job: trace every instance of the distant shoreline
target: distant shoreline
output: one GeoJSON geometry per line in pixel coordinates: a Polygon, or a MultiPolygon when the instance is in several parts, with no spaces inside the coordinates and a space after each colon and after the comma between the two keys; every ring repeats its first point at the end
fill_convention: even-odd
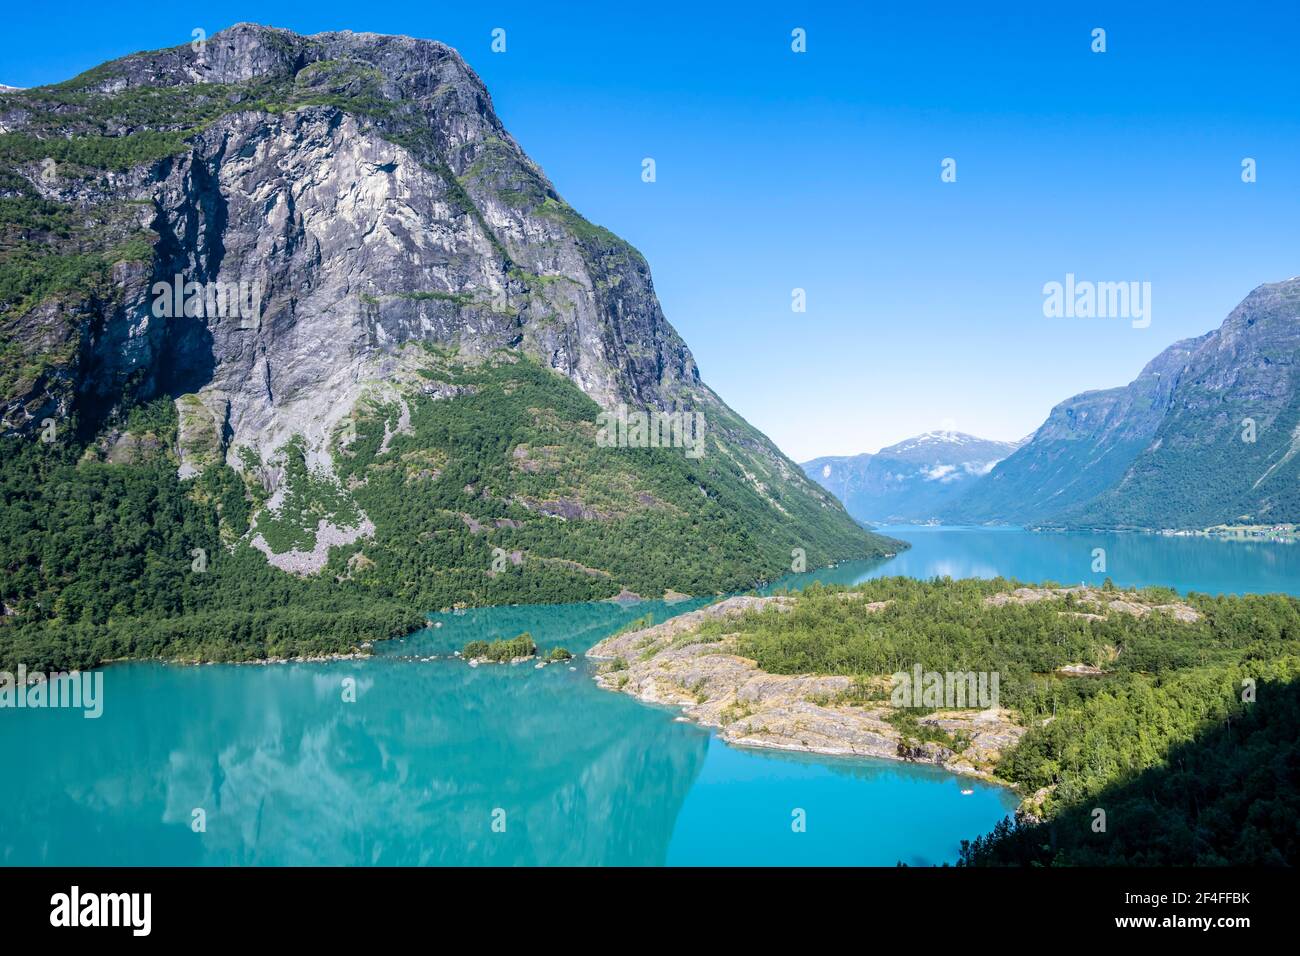
{"type": "Polygon", "coordinates": [[[878,533],[902,533],[908,531],[972,531],[1068,534],[1129,534],[1162,537],[1195,537],[1237,541],[1270,541],[1288,543],[1300,541],[1300,525],[1286,523],[1273,525],[1225,525],[1202,529],[1177,529],[1099,527],[1093,528],[1035,525],[990,524],[986,525],[952,525],[932,523],[904,524],[876,523],[871,528],[878,533]]]}

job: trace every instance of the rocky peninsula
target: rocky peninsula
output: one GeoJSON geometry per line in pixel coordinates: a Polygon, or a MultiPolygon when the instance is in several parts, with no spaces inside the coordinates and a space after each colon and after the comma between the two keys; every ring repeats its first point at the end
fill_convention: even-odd
{"type": "MultiPolygon", "coordinates": [[[[899,712],[887,699],[860,704],[849,699],[855,678],[839,675],[782,675],[763,672],[754,661],[738,654],[737,635],[703,636],[698,632],[704,622],[732,619],[751,611],[770,610],[780,613],[792,608],[795,598],[739,596],[672,618],[664,623],[611,636],[596,644],[586,656],[603,662],[595,678],[601,687],[630,694],[645,702],[680,706],[686,720],[717,729],[720,737],[729,744],[842,756],[865,756],[931,763],[954,772],[993,780],[992,771],[999,758],[1026,733],[1012,712],[1001,708],[940,710],[915,718],[919,736],[900,727],[899,712]]],[[[877,679],[882,691],[888,687],[888,676],[877,679]]],[[[862,597],[848,591],[846,601],[862,597]]]]}

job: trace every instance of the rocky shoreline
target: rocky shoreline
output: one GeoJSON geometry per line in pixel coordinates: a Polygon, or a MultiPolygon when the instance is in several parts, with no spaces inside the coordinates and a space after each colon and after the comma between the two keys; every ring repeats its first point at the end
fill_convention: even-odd
{"type": "Polygon", "coordinates": [[[316,655],[288,657],[273,657],[254,659],[223,661],[210,661],[172,660],[165,663],[185,666],[201,666],[219,664],[246,666],[261,666],[277,664],[302,663],[319,663],[367,659],[372,656],[369,645],[363,645],[363,650],[316,655]]]}
{"type": "Polygon", "coordinates": [[[769,674],[737,652],[736,635],[699,639],[698,626],[708,621],[731,618],[758,609],[788,610],[794,599],[785,596],[763,597],[742,596],[730,598],[651,627],[611,636],[597,643],[585,656],[604,662],[595,679],[602,688],[629,694],[645,702],[681,706],[684,719],[716,730],[723,741],[734,745],[842,756],[865,756],[933,764],[954,772],[1006,785],[991,774],[999,758],[1026,733],[1008,710],[942,710],[917,718],[917,725],[948,734],[955,746],[910,738],[888,719],[896,710],[885,701],[856,704],[845,700],[855,681],[847,676],[769,674]]]}

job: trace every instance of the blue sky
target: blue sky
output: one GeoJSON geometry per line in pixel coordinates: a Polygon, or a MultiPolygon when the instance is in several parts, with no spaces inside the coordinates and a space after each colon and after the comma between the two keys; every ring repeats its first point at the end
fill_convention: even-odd
{"type": "Polygon", "coordinates": [[[1300,274],[1300,4],[1006,4],[921,4],[909,11],[858,4],[753,2],[718,11],[706,4],[514,3],[213,3],[187,7],[125,1],[113,4],[11,5],[0,41],[0,82],[23,87],[57,81],[117,55],[187,42],[195,26],[211,32],[245,19],[310,33],[337,28],[437,38],[456,47],[483,78],[508,129],[577,209],[636,244],[648,258],[665,312],[693,349],[705,380],[796,459],[860,452],[942,425],[993,438],[1018,439],[1039,425],[1053,404],[1081,390],[1123,384],[1168,343],[1215,328],[1251,287],[1300,274]],[[1127,320],[1045,319],[1042,286],[1069,273],[1094,281],[1151,281],[1151,326],[1135,330],[1127,320]],[[1258,182],[1241,183],[1242,158],[1257,160],[1258,182]],[[790,31],[807,30],[807,53],[791,52],[790,31]],[[806,289],[807,312],[791,312],[791,289],[806,289]],[[1094,27],[1107,30],[1105,54],[1089,50],[1094,27]],[[957,182],[940,182],[940,163],[957,160],[957,182]],[[506,53],[489,50],[495,27],[506,29],[506,53]],[[644,157],[656,159],[657,182],[640,180],[644,157]]]}

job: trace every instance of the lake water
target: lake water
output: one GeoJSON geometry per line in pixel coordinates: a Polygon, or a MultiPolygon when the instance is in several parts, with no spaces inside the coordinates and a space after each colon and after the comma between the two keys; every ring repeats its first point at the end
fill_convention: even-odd
{"type": "Polygon", "coordinates": [[[901,575],[927,579],[935,577],[1007,577],[1034,583],[1053,581],[1063,584],[1101,584],[1108,576],[1120,586],[1170,586],[1180,591],[1212,594],[1283,593],[1300,595],[1300,542],[1258,540],[1254,541],[1107,532],[1036,533],[1007,528],[954,528],[917,526],[880,527],[879,532],[908,541],[913,546],[887,562],[869,565],[850,563],[809,576],[793,575],[780,582],[798,585],[806,576],[848,584],[883,575],[901,575]],[[1097,559],[1104,559],[1104,570],[1092,570],[1097,559]]]}
{"type": "MultiPolygon", "coordinates": [[[[594,687],[587,664],[472,667],[446,655],[469,640],[531,632],[539,645],[583,652],[602,637],[647,612],[660,619],[699,605],[645,602],[631,607],[603,604],[496,608],[432,616],[441,625],[380,646],[372,660],[262,666],[118,665],[106,670],[104,715],[88,721],[77,712],[0,710],[0,863],[12,865],[577,864],[627,865],[931,864],[955,860],[960,840],[983,833],[1015,806],[1011,792],[925,767],[880,760],[823,758],[733,748],[664,710],[594,687]],[[343,700],[346,679],[356,682],[356,702],[343,700]],[[195,810],[203,810],[207,830],[193,832],[195,810]],[[791,827],[798,810],[807,823],[803,833],[791,827]]],[[[853,564],[777,582],[797,586],[818,579],[849,583],[880,574],[1013,576],[1025,580],[1102,580],[1090,571],[1094,547],[1106,549],[1109,575],[1118,583],[1163,584],[1211,593],[1300,589],[1300,550],[1292,546],[1124,535],[1056,535],[1005,531],[889,528],[915,547],[891,561],[853,564]]]]}

